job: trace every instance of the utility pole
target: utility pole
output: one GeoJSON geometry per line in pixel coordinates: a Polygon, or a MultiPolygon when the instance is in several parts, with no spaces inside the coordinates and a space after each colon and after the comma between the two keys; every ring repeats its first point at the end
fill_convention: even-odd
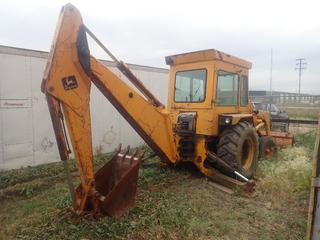
{"type": "Polygon", "coordinates": [[[301,92],[301,76],[302,70],[305,70],[306,69],[306,65],[307,63],[305,58],[299,58],[297,59],[296,60],[296,66],[295,70],[298,70],[299,72],[299,84],[298,93],[300,96],[301,92]]]}

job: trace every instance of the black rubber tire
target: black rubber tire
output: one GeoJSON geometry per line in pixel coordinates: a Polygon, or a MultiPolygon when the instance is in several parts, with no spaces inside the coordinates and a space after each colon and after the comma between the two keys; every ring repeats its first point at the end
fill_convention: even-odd
{"type": "Polygon", "coordinates": [[[248,178],[252,178],[256,171],[258,161],[259,151],[259,144],[257,132],[255,128],[251,124],[247,122],[241,122],[231,128],[226,129],[222,134],[218,143],[217,148],[217,154],[220,158],[233,167],[239,172],[243,175],[248,178]]]}
{"type": "Polygon", "coordinates": [[[267,158],[276,154],[277,150],[277,146],[275,142],[271,136],[263,136],[259,138],[259,158],[267,158]]]}

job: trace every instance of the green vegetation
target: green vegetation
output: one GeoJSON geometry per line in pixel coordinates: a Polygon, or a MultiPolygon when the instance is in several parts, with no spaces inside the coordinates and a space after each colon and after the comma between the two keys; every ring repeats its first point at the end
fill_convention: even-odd
{"type": "MultiPolygon", "coordinates": [[[[80,219],[74,216],[70,210],[71,202],[61,162],[52,164],[0,173],[0,220],[2,224],[0,231],[0,239],[152,239],[304,239],[307,219],[307,207],[310,179],[312,150],[314,143],[314,134],[307,133],[296,136],[296,144],[293,148],[279,151],[278,155],[271,159],[261,161],[259,170],[256,192],[250,193],[238,192],[232,195],[227,194],[216,189],[207,184],[207,179],[199,174],[197,170],[189,166],[161,166],[157,157],[148,160],[140,170],[138,193],[135,207],[119,219],[113,219],[106,217],[95,220],[88,218],[80,219]]],[[[70,161],[75,184],[78,180],[74,166],[74,161],[70,161]]],[[[105,156],[101,156],[96,159],[97,165],[101,165],[105,156]]]]}

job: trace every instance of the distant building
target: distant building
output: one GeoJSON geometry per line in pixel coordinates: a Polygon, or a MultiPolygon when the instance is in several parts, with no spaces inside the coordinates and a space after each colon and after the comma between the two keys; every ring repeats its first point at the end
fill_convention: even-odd
{"type": "Polygon", "coordinates": [[[249,92],[249,96],[252,102],[268,102],[277,104],[296,103],[307,103],[312,104],[319,103],[320,97],[320,95],[305,94],[301,94],[289,92],[280,91],[276,91],[256,90],[250,90],[249,92]]]}
{"type": "MultiPolygon", "coordinates": [[[[47,105],[45,96],[40,90],[43,72],[47,61],[48,52],[4,46],[0,46],[0,170],[16,168],[35,165],[52,162],[59,161],[59,156],[47,105]]],[[[98,90],[92,83],[91,92],[91,109],[93,141],[94,154],[113,151],[117,146],[120,143],[134,147],[142,144],[143,140],[139,136],[122,117],[102,94],[98,90]]],[[[134,73],[154,94],[161,102],[166,103],[168,91],[168,69],[151,67],[132,64],[127,64],[134,73]]],[[[116,68],[113,62],[107,61],[102,61],[112,71],[125,81],[127,81],[125,77],[116,68]]]]}

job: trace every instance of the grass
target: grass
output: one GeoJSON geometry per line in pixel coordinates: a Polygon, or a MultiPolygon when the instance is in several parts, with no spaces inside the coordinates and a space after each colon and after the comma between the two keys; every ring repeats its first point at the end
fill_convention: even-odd
{"type": "MultiPolygon", "coordinates": [[[[157,157],[150,159],[140,169],[137,195],[135,207],[119,219],[112,219],[107,217],[96,220],[74,218],[70,210],[71,202],[61,163],[52,164],[0,173],[0,220],[2,224],[0,231],[0,239],[155,239],[304,239],[307,219],[307,207],[310,179],[312,149],[315,137],[313,133],[304,133],[296,136],[296,144],[293,148],[280,151],[277,156],[271,159],[261,161],[259,165],[257,188],[253,194],[238,192],[232,196],[209,186],[205,177],[201,176],[195,168],[183,166],[172,167],[159,165],[157,157]]],[[[75,184],[78,180],[74,166],[74,162],[70,161],[75,184]]],[[[101,165],[105,156],[101,156],[96,159],[97,166],[101,165]]]]}
{"type": "Polygon", "coordinates": [[[280,105],[279,108],[283,110],[285,110],[289,117],[289,118],[296,119],[310,119],[317,120],[319,116],[320,112],[320,105],[318,104],[313,104],[315,105],[309,104],[289,104],[287,105],[280,105]],[[310,108],[311,106],[311,110],[310,108]]]}

